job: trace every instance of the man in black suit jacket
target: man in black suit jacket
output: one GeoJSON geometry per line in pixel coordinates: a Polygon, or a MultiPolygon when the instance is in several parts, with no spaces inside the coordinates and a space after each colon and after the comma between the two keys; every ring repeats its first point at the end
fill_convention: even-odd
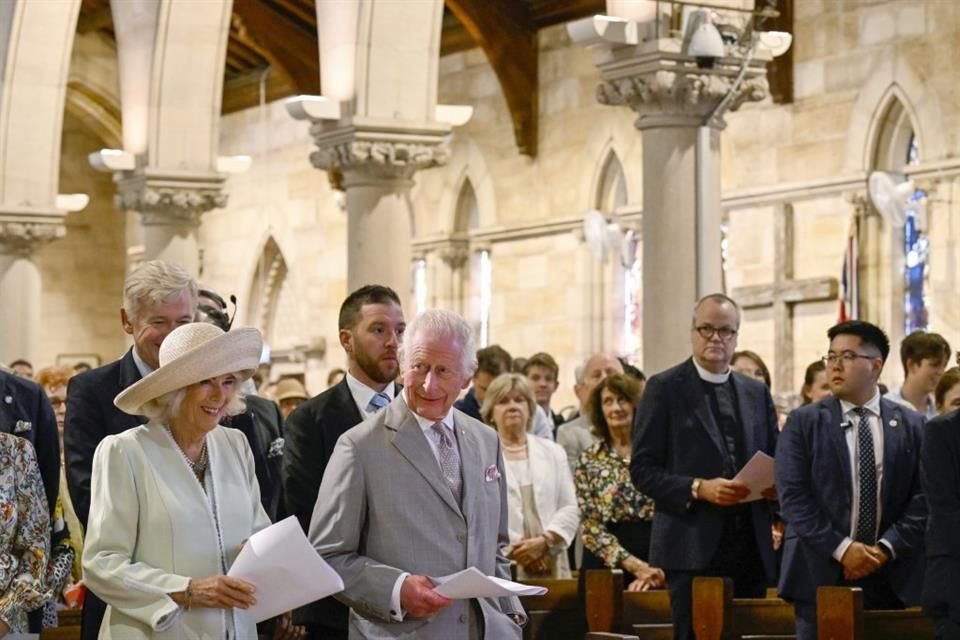
{"type": "Polygon", "coordinates": [[[35,451],[49,509],[51,516],[55,507],[59,491],[60,458],[59,441],[56,419],[49,401],[41,386],[29,380],[0,370],[0,431],[21,437],[31,442],[35,451]]]}
{"type": "Polygon", "coordinates": [[[880,396],[877,383],[889,350],[889,341],[881,329],[863,321],[850,321],[833,326],[828,332],[830,343],[826,370],[832,396],[792,412],[779,439],[776,454],[776,482],[786,528],[778,592],[795,605],[798,640],[816,639],[816,591],[819,586],[846,585],[862,588],[865,608],[899,608],[919,601],[923,572],[923,540],[927,509],[920,478],[920,450],[925,421],[922,415],[880,396]]]}
{"type": "MultiPolygon", "coordinates": [[[[95,450],[103,438],[146,423],[145,417],[128,415],[114,406],[113,401],[117,394],[159,366],[159,348],[166,336],[177,327],[192,322],[196,308],[198,287],[192,276],[181,267],[157,260],[146,262],[128,276],[124,286],[121,320],[124,331],[133,337],[134,345],[120,360],[72,377],[68,387],[64,434],[65,463],[68,487],[78,519],[86,527],[90,506],[92,462],[95,450]]],[[[84,602],[81,633],[83,640],[96,640],[106,605],[89,591],[84,602]]]]}
{"type": "MultiPolygon", "coordinates": [[[[283,481],[287,510],[296,516],[304,530],[308,532],[324,471],[340,435],[377,412],[399,393],[400,387],[394,383],[399,369],[398,349],[406,326],[399,297],[389,288],[377,285],[367,285],[350,294],[341,305],[339,317],[339,340],[348,357],[347,374],[339,383],[300,405],[287,419],[285,431],[285,450],[283,460],[283,481]]],[[[293,621],[306,626],[308,640],[346,640],[348,608],[331,597],[297,609],[293,621]]]]}
{"type": "Polygon", "coordinates": [[[634,484],[657,503],[651,533],[650,564],[665,569],[670,593],[675,639],[693,640],[691,579],[699,575],[732,577],[737,597],[762,597],[776,572],[771,535],[771,514],[767,501],[737,504],[750,493],[748,487],[732,478],[758,450],[773,456],[778,424],[772,399],[764,384],[730,371],[730,361],[736,347],[741,312],[734,301],[721,294],[710,294],[696,303],[691,336],[694,357],[649,379],[636,415],[631,473],[634,484]]]}
{"type": "Polygon", "coordinates": [[[960,640],[960,528],[960,411],[955,411],[936,418],[926,424],[922,445],[922,477],[928,505],[928,520],[926,534],[926,568],[922,599],[925,612],[933,619],[939,640],[960,640]]]}

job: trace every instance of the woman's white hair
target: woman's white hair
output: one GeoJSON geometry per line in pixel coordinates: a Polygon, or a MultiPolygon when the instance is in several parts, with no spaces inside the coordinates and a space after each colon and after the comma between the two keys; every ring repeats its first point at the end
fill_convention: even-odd
{"type": "Polygon", "coordinates": [[[151,260],[144,263],[129,275],[124,283],[123,298],[123,308],[130,319],[138,318],[142,305],[158,305],[175,299],[188,292],[195,307],[198,295],[198,284],[191,274],[181,266],[160,260],[151,260]]]}
{"type": "Polygon", "coordinates": [[[536,406],[535,396],[525,376],[517,373],[504,373],[494,379],[487,388],[480,412],[483,421],[496,429],[493,418],[494,407],[504,398],[514,391],[518,391],[523,397],[528,407],[528,418],[525,430],[532,433],[536,406]]]}
{"type": "Polygon", "coordinates": [[[472,329],[467,321],[457,314],[450,311],[438,309],[429,309],[419,313],[406,328],[399,352],[401,365],[405,370],[409,364],[407,359],[409,348],[421,334],[436,338],[452,338],[460,348],[461,354],[461,373],[468,377],[472,376],[477,368],[476,349],[472,329]]]}
{"type": "MultiPolygon", "coordinates": [[[[178,412],[186,393],[187,387],[183,387],[148,401],[141,408],[142,414],[148,418],[148,425],[169,425],[170,418],[178,412]]],[[[245,412],[246,406],[243,393],[238,390],[226,406],[226,414],[232,416],[245,412]]]]}

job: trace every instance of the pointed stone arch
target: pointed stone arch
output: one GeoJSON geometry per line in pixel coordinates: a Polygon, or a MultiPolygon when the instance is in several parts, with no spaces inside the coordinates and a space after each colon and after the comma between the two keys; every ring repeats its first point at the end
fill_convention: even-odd
{"type": "Polygon", "coordinates": [[[289,267],[283,251],[273,235],[268,235],[263,244],[257,261],[253,266],[249,284],[245,318],[247,323],[260,329],[267,344],[274,350],[292,350],[307,344],[307,336],[302,334],[305,328],[300,320],[299,303],[289,267]]]}
{"type": "Polygon", "coordinates": [[[593,193],[593,208],[607,214],[613,214],[620,208],[627,205],[629,201],[625,175],[622,164],[615,150],[611,147],[607,151],[606,156],[603,160],[598,173],[593,193]]]}

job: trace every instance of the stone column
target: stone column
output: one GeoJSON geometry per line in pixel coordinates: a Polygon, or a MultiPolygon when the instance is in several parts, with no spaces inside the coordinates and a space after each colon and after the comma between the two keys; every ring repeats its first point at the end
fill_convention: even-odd
{"type": "Polygon", "coordinates": [[[724,125],[721,117],[711,117],[723,101],[726,108],[737,109],[743,102],[761,100],[767,95],[765,63],[770,60],[759,55],[747,65],[743,81],[736,86],[734,81],[742,65],[739,58],[719,58],[712,69],[699,68],[693,58],[680,53],[677,40],[659,39],[628,46],[618,42],[596,47],[595,61],[603,78],[596,95],[600,104],[629,107],[639,115],[634,126],[643,133],[643,341],[644,371],[655,374],[689,356],[689,321],[692,305],[699,296],[722,290],[719,134],[724,125]]]}
{"type": "Polygon", "coordinates": [[[449,127],[437,124],[420,127],[365,126],[355,117],[351,126],[317,123],[312,129],[317,149],[311,156],[311,163],[318,168],[337,171],[343,175],[348,219],[347,246],[347,289],[352,291],[366,284],[383,284],[394,289],[408,309],[412,293],[411,272],[411,225],[412,213],[409,194],[416,171],[442,164],[448,158],[447,139],[449,127]]]}
{"type": "Polygon", "coordinates": [[[16,358],[23,358],[35,363],[39,355],[42,282],[40,273],[31,255],[44,243],[64,236],[66,232],[63,222],[64,212],[54,211],[0,212],[0,302],[0,353],[0,360],[7,363],[16,358]]]}
{"type": "Polygon", "coordinates": [[[199,252],[197,232],[202,214],[215,208],[221,208],[226,205],[227,197],[222,191],[225,176],[217,174],[159,172],[148,169],[141,169],[136,171],[116,174],[117,194],[114,201],[119,210],[139,212],[143,231],[144,250],[143,260],[160,259],[181,265],[193,274],[199,273],[199,252]]]}

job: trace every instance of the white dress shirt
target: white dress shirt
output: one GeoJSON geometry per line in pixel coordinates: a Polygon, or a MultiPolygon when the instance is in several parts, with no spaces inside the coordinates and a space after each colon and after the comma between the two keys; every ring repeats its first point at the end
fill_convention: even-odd
{"type": "MultiPolygon", "coordinates": [[[[378,412],[369,410],[371,400],[378,392],[360,381],[348,372],[345,376],[350,393],[363,419],[371,417],[378,412]]],[[[395,384],[392,380],[387,385],[382,392],[392,400],[395,396],[395,384]]]]}
{"type": "MultiPolygon", "coordinates": [[[[857,432],[860,417],[855,411],[858,406],[844,400],[840,400],[843,422],[840,426],[843,428],[850,462],[852,491],[850,532],[833,552],[833,557],[839,562],[850,545],[854,542],[859,516],[859,456],[857,432]]],[[[877,502],[876,516],[878,528],[881,518],[884,440],[881,419],[879,390],[877,390],[872,399],[862,406],[867,410],[869,427],[873,437],[875,462],[877,474],[877,502]]],[[[894,551],[892,545],[884,539],[880,539],[880,543],[885,545],[894,558],[894,551]]]]}

